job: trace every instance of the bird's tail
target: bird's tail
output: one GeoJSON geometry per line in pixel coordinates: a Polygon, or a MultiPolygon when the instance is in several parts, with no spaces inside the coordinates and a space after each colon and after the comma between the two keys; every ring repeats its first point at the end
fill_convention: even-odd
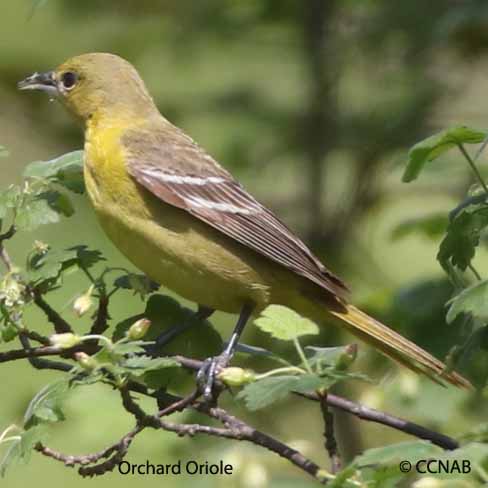
{"type": "Polygon", "coordinates": [[[469,389],[473,388],[472,384],[462,376],[455,372],[446,372],[446,365],[421,348],[352,305],[347,304],[345,311],[329,311],[335,316],[346,323],[351,333],[383,352],[387,356],[415,372],[424,374],[436,382],[442,384],[446,381],[456,386],[469,389]]]}

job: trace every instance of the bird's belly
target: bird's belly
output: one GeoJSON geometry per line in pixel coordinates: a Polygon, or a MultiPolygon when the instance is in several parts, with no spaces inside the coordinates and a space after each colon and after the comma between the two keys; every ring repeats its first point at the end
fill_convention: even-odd
{"type": "Polygon", "coordinates": [[[231,313],[238,313],[246,302],[253,302],[260,310],[270,303],[275,276],[272,270],[257,272],[256,260],[260,258],[210,227],[181,210],[158,201],[152,203],[151,216],[139,215],[121,205],[114,202],[94,206],[104,231],[120,251],[138,268],[152,279],[187,299],[205,306],[231,313]]]}

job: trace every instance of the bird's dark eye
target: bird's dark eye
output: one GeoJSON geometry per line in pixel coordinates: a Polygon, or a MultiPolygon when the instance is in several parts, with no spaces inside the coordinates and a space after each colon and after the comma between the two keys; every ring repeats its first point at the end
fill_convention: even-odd
{"type": "Polygon", "coordinates": [[[73,72],[67,71],[68,72],[64,72],[61,76],[61,81],[63,85],[64,88],[69,90],[69,89],[73,88],[76,83],[78,79],[78,78],[77,74],[73,72]]]}

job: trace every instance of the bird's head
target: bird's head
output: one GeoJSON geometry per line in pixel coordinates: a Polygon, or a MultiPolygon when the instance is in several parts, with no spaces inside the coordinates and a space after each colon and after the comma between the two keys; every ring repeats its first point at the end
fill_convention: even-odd
{"type": "Polygon", "coordinates": [[[154,103],[137,71],[129,62],[118,56],[106,53],[89,53],[70,58],[54,70],[42,73],[35,73],[18,83],[19,90],[41,90],[61,100],[68,110],[85,122],[94,116],[123,117],[143,117],[156,111],[154,103]]]}

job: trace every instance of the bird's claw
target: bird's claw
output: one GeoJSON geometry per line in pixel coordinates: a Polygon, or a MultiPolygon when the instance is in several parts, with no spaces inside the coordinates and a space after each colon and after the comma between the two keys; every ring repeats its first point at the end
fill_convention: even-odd
{"type": "Polygon", "coordinates": [[[197,374],[197,383],[205,401],[210,402],[216,399],[222,388],[222,386],[217,377],[220,372],[228,365],[230,358],[227,354],[224,353],[220,355],[206,359],[197,374]]]}

